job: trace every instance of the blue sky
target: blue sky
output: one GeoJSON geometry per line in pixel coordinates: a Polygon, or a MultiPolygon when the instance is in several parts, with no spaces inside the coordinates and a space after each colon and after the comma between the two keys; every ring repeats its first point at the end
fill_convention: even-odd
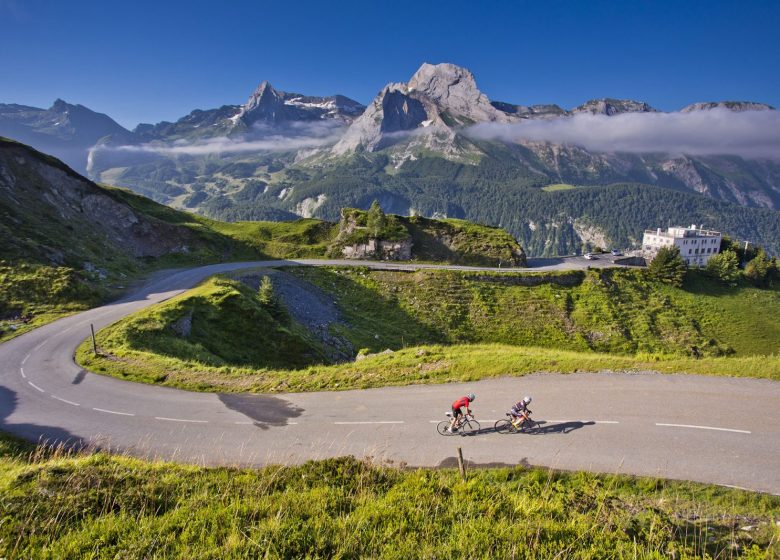
{"type": "Polygon", "coordinates": [[[179,118],[193,109],[243,102],[263,78],[279,89],[317,95],[342,93],[366,104],[387,81],[406,81],[422,62],[453,62],[473,70],[480,88],[492,99],[524,104],[556,103],[568,109],[596,96],[641,99],[662,110],[673,110],[695,101],[734,99],[762,101],[780,107],[780,1],[635,2],[575,1],[497,2],[406,2],[285,2],[136,0],[132,2],[29,0],[0,0],[0,101],[48,107],[57,96],[108,114],[126,126],[179,118]]]}

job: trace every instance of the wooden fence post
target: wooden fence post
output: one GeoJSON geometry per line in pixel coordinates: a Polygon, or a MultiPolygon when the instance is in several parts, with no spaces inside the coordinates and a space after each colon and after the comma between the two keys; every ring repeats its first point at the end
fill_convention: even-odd
{"type": "Polygon", "coordinates": [[[91,332],[92,345],[93,349],[93,353],[96,357],[98,355],[96,343],[96,340],[94,328],[93,324],[90,324],[91,332]]]}
{"type": "Polygon", "coordinates": [[[458,457],[458,464],[460,473],[463,480],[466,480],[466,469],[464,461],[461,447],[457,447],[458,457]]]}

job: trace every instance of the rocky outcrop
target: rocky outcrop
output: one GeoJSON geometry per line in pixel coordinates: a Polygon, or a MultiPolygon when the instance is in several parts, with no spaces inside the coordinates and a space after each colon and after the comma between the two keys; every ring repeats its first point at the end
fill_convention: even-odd
{"type": "Polygon", "coordinates": [[[386,217],[389,224],[384,228],[385,236],[371,236],[366,226],[368,213],[360,210],[347,208],[341,210],[340,231],[329,250],[330,255],[353,259],[402,260],[418,259],[425,261],[448,262],[455,264],[518,267],[526,266],[526,256],[523,249],[511,235],[501,229],[464,222],[424,218],[420,216],[407,217],[391,215],[386,217]]]}
{"type": "Polygon", "coordinates": [[[341,249],[343,257],[349,259],[372,259],[385,260],[404,261],[411,260],[412,256],[412,241],[409,239],[398,241],[387,241],[375,239],[370,239],[363,243],[359,243],[345,246],[341,249]]]}
{"type": "Polygon", "coordinates": [[[611,242],[603,229],[584,220],[574,219],[573,222],[573,228],[576,233],[582,242],[582,243],[590,245],[592,247],[597,247],[606,250],[610,248],[611,242]]]}
{"type": "Polygon", "coordinates": [[[183,338],[187,338],[192,334],[193,310],[189,309],[184,315],[174,322],[170,326],[174,333],[183,338]]]}
{"type": "Polygon", "coordinates": [[[406,230],[398,226],[398,216],[385,217],[392,224],[377,235],[367,227],[367,213],[354,209],[345,208],[341,210],[340,230],[329,251],[331,255],[351,259],[394,260],[412,260],[412,241],[406,230]]]}

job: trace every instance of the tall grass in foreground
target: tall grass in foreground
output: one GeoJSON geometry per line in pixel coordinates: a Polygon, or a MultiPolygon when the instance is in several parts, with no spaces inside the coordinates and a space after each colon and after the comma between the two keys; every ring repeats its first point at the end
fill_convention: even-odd
{"type": "Polygon", "coordinates": [[[408,470],[379,466],[347,457],[288,467],[271,466],[261,469],[205,468],[144,461],[101,453],[79,453],[30,447],[0,436],[0,557],[11,558],[502,558],[780,558],[779,540],[780,498],[703,485],[642,478],[558,472],[522,467],[471,471],[464,482],[453,470],[408,470]]]}

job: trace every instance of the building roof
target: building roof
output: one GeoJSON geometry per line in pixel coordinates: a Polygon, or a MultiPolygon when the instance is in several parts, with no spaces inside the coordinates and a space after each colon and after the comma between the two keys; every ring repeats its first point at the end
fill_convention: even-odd
{"type": "Polygon", "coordinates": [[[692,226],[688,228],[679,226],[673,227],[669,227],[665,232],[660,229],[652,230],[651,229],[645,230],[644,234],[656,235],[669,238],[684,238],[707,237],[717,237],[721,236],[721,232],[699,228],[693,224],[692,226]]]}

